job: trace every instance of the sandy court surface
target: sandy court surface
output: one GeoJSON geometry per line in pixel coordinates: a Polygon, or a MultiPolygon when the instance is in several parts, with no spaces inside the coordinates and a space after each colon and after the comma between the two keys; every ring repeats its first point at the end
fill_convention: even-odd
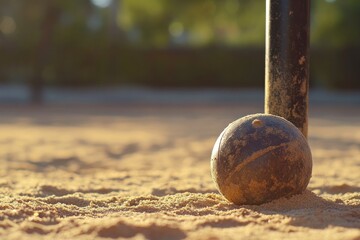
{"type": "Polygon", "coordinates": [[[282,199],[259,206],[236,206],[226,201],[216,190],[210,175],[209,160],[212,147],[217,137],[227,124],[241,116],[262,111],[262,103],[249,105],[239,104],[210,106],[200,105],[94,106],[85,105],[71,106],[48,106],[39,108],[0,106],[0,162],[0,239],[105,239],[109,238],[130,239],[345,239],[360,240],[360,106],[319,104],[312,107],[309,134],[313,157],[313,176],[306,192],[288,199],[282,199]]]}

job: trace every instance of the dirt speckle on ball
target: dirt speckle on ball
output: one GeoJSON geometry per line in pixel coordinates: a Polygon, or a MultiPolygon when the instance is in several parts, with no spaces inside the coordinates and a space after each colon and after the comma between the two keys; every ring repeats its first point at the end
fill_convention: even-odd
{"type": "Polygon", "coordinates": [[[256,128],[263,127],[264,124],[263,121],[259,120],[260,119],[256,119],[252,121],[252,126],[256,128]]]}
{"type": "Polygon", "coordinates": [[[213,179],[218,189],[223,196],[230,201],[238,205],[247,204],[260,204],[274,200],[283,197],[288,197],[303,192],[306,188],[310,180],[312,169],[312,158],[310,148],[306,139],[300,131],[290,122],[283,118],[269,114],[254,114],[239,119],[230,124],[219,136],[213,148],[211,159],[211,171],[213,179]]]}

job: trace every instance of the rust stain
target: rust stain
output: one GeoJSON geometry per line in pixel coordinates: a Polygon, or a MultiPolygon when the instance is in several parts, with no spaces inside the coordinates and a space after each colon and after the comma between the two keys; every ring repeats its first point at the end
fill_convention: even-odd
{"type": "Polygon", "coordinates": [[[304,65],[306,61],[306,60],[305,56],[303,56],[299,59],[298,63],[299,61],[299,65],[304,65]]]}

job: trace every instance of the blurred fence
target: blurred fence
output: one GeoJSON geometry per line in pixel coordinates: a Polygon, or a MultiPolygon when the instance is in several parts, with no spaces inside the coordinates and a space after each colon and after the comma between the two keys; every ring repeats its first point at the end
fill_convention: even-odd
{"type": "Polygon", "coordinates": [[[310,77],[313,82],[313,84],[322,87],[332,89],[360,89],[360,48],[348,48],[344,49],[313,49],[311,53],[310,65],[311,77],[310,77]]]}
{"type": "MultiPolygon", "coordinates": [[[[51,51],[47,55],[41,71],[41,84],[49,86],[67,86],[76,87],[93,86],[134,85],[160,87],[262,87],[264,76],[264,49],[254,48],[246,48],[234,49],[230,48],[170,49],[154,49],[122,48],[115,45],[110,46],[105,49],[94,46],[74,46],[56,47],[51,51]]],[[[311,53],[311,85],[327,88],[348,89],[360,88],[360,49],[313,49],[311,53]]],[[[35,50],[7,47],[0,50],[0,83],[31,84],[31,79],[34,74],[35,50]]]]}

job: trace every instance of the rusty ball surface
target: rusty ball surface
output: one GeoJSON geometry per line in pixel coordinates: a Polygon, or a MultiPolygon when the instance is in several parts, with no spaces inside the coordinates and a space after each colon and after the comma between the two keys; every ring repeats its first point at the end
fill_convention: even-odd
{"type": "Polygon", "coordinates": [[[312,157],[310,148],[306,139],[300,131],[290,122],[283,118],[268,114],[253,114],[239,119],[229,124],[219,136],[214,146],[211,157],[211,171],[212,177],[220,193],[228,200],[238,205],[247,204],[262,204],[283,197],[288,197],[303,192],[306,188],[310,180],[312,169],[312,157]]]}

